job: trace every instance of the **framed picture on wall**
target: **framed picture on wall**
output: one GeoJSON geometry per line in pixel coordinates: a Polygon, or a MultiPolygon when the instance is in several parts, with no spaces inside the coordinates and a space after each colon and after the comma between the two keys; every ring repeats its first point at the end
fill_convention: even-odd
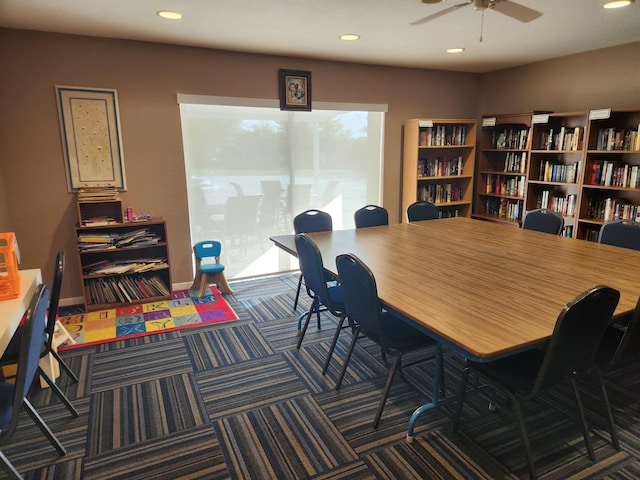
{"type": "Polygon", "coordinates": [[[108,89],[62,86],[55,86],[56,92],[68,187],[70,192],[86,188],[109,188],[126,189],[125,176],[121,141],[117,91],[108,89]]]}
{"type": "Polygon", "coordinates": [[[306,111],[311,111],[311,71],[288,70],[279,69],[279,87],[280,109],[283,110],[306,111]]]}

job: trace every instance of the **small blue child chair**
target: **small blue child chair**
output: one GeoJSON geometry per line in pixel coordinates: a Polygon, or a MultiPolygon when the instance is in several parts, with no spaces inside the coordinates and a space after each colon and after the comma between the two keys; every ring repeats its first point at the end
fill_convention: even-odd
{"type": "Polygon", "coordinates": [[[216,284],[221,293],[233,294],[234,293],[228,284],[224,275],[224,265],[220,264],[221,242],[212,240],[197,242],[193,247],[196,263],[196,270],[193,283],[191,287],[192,290],[198,290],[197,296],[201,297],[205,295],[210,284],[216,284]],[[207,259],[214,259],[213,263],[207,261],[207,259]]]}

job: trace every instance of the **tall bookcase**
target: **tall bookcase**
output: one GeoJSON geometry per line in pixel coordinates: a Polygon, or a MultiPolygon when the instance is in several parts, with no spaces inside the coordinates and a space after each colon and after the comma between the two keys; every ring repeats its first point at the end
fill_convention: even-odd
{"type": "Polygon", "coordinates": [[[640,219],[640,143],[638,130],[640,125],[640,109],[605,109],[589,111],[589,127],[585,158],[584,176],[581,188],[581,199],[578,222],[578,237],[590,240],[596,240],[600,228],[604,222],[619,219],[640,219]]]}
{"type": "Polygon", "coordinates": [[[168,241],[166,225],[164,219],[153,219],[149,221],[113,224],[106,226],[76,226],[77,239],[85,306],[86,311],[92,311],[163,300],[171,299],[171,278],[168,253],[168,241]]]}
{"type": "Polygon", "coordinates": [[[422,118],[406,120],[404,125],[402,221],[407,222],[406,213],[407,207],[417,201],[430,201],[436,205],[441,217],[460,216],[470,216],[473,197],[473,181],[477,123],[471,119],[435,119],[422,118]]]}
{"type": "Polygon", "coordinates": [[[520,113],[516,114],[496,115],[483,116],[476,175],[476,192],[474,218],[517,224],[521,221],[525,205],[526,184],[529,166],[529,148],[532,120],[532,113],[520,113]]]}
{"type": "Polygon", "coordinates": [[[588,116],[586,112],[537,114],[532,115],[532,136],[530,146],[530,162],[526,192],[525,211],[541,208],[547,208],[564,216],[565,226],[562,235],[572,237],[577,234],[576,219],[579,211],[580,189],[583,173],[583,157],[586,146],[585,135],[587,128],[588,116]]]}

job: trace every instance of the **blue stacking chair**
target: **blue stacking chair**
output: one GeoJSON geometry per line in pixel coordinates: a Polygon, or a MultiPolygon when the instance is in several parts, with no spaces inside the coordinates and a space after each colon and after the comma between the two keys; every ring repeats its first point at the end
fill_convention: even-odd
{"type": "Polygon", "coordinates": [[[299,320],[299,336],[296,348],[300,348],[302,342],[311,318],[315,314],[317,318],[317,324],[320,329],[320,312],[327,311],[339,319],[334,340],[328,353],[325,368],[329,362],[337,340],[339,331],[343,328],[345,311],[341,285],[328,285],[325,276],[325,272],[321,254],[317,246],[307,234],[302,233],[295,236],[295,243],[301,269],[307,291],[312,300],[312,304],[305,316],[304,324],[301,329],[299,320]]]}
{"type": "MultiPolygon", "coordinates": [[[[372,272],[359,258],[352,254],[341,254],[336,259],[339,279],[343,290],[344,300],[349,325],[354,333],[336,386],[336,390],[340,388],[343,379],[358,338],[366,336],[382,348],[383,360],[388,354],[395,358],[389,371],[383,393],[374,419],[373,428],[377,428],[388,396],[393,379],[397,371],[404,367],[435,358],[433,355],[402,365],[403,354],[427,347],[432,347],[436,345],[436,340],[422,333],[404,321],[383,310],[378,297],[376,281],[372,272]]],[[[441,370],[441,377],[440,391],[444,396],[444,377],[441,370]]],[[[441,356],[438,365],[443,365],[441,356]]]]}
{"type": "MultiPolygon", "coordinates": [[[[315,209],[309,209],[297,215],[293,221],[294,230],[295,234],[302,233],[311,233],[316,232],[331,231],[333,228],[331,215],[329,213],[315,209]]],[[[299,278],[293,309],[295,311],[297,307],[303,279],[302,273],[299,278]]],[[[327,273],[325,276],[329,282],[334,278],[327,273]]]]}
{"type": "Polygon", "coordinates": [[[435,204],[427,201],[417,201],[407,207],[407,218],[409,222],[413,222],[417,221],[438,219],[439,217],[438,210],[435,204]]]}
{"type": "Polygon", "coordinates": [[[560,235],[564,227],[564,218],[559,214],[551,210],[544,208],[540,209],[537,209],[527,212],[523,220],[522,227],[524,229],[533,230],[545,233],[560,235]]]}
{"type": "Polygon", "coordinates": [[[383,207],[375,205],[367,205],[357,210],[354,214],[354,219],[356,228],[361,228],[385,225],[389,225],[389,220],[388,211],[383,207]]]}
{"type": "Polygon", "coordinates": [[[221,293],[226,293],[233,294],[233,291],[228,284],[224,275],[225,266],[220,263],[220,256],[222,247],[221,242],[213,240],[208,240],[196,243],[193,248],[196,262],[196,271],[191,289],[198,290],[197,296],[201,297],[205,295],[210,284],[216,284],[221,293]],[[215,261],[207,264],[206,260],[211,258],[215,261]]]}
{"type": "Polygon", "coordinates": [[[640,223],[630,220],[619,220],[606,223],[601,227],[598,238],[598,242],[600,243],[632,249],[636,250],[640,250],[640,223]]]}
{"type": "MultiPolygon", "coordinates": [[[[45,379],[54,392],[58,395],[68,409],[77,417],[78,413],[58,388],[46,375],[39,365],[41,351],[45,342],[47,311],[49,299],[49,291],[45,284],[40,284],[35,291],[25,316],[20,338],[20,348],[15,383],[5,382],[0,382],[0,444],[7,443],[15,431],[18,423],[20,411],[24,410],[38,427],[61,456],[66,454],[66,450],[43,420],[27,398],[28,393],[34,381],[38,377],[45,379]]],[[[0,466],[11,479],[23,479],[5,455],[0,452],[0,466]]]]}

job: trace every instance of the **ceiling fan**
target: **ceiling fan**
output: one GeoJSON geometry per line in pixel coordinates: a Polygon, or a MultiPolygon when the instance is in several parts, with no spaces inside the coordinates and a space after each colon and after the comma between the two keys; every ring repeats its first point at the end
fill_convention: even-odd
{"type": "MultiPolygon", "coordinates": [[[[452,12],[461,8],[473,5],[474,10],[480,10],[484,15],[484,10],[488,9],[493,10],[519,21],[525,23],[535,20],[542,15],[542,13],[510,0],[471,0],[451,6],[435,13],[422,18],[411,23],[411,25],[418,25],[423,24],[452,12]]],[[[444,0],[422,0],[423,3],[431,4],[440,3],[444,0]]]]}

